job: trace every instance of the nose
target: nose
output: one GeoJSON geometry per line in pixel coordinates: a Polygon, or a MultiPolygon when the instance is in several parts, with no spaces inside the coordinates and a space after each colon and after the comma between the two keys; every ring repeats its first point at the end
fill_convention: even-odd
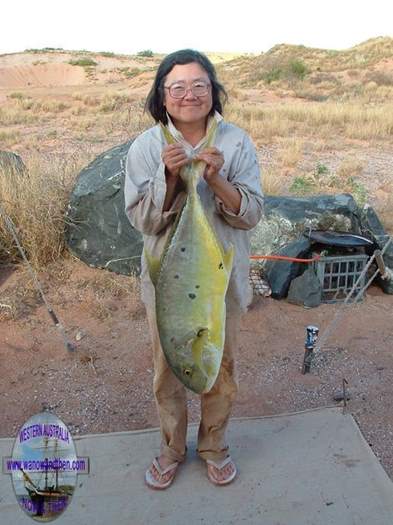
{"type": "Polygon", "coordinates": [[[188,87],[190,88],[186,88],[186,92],[183,98],[186,99],[193,99],[198,98],[193,94],[192,89],[192,88],[188,87]]]}

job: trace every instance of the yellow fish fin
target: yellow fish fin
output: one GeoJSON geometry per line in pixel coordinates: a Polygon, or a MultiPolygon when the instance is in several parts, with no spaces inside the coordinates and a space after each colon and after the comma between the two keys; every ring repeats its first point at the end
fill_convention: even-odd
{"type": "Polygon", "coordinates": [[[176,142],[176,140],[175,139],[166,126],[164,126],[160,121],[160,127],[163,134],[168,144],[172,144],[176,142]]]}
{"type": "Polygon", "coordinates": [[[223,258],[224,265],[227,271],[231,271],[233,263],[234,251],[234,247],[232,244],[229,249],[224,253],[223,258]]]}
{"type": "Polygon", "coordinates": [[[145,258],[147,262],[148,269],[150,277],[151,280],[154,285],[155,286],[157,282],[159,273],[161,260],[160,259],[150,255],[146,249],[144,249],[145,258]]]}

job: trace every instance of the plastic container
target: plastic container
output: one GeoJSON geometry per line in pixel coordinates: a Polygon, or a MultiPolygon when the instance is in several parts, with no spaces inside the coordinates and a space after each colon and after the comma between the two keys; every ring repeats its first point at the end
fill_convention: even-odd
{"type": "MultiPolygon", "coordinates": [[[[322,302],[327,303],[341,302],[345,300],[356,282],[359,278],[367,263],[369,256],[365,254],[353,254],[342,256],[337,255],[333,256],[321,256],[321,258],[313,263],[314,269],[319,279],[322,289],[322,302]]],[[[360,289],[364,287],[366,275],[363,275],[359,282],[357,283],[355,291],[353,292],[349,301],[353,301],[357,295],[360,289]]],[[[361,296],[358,300],[364,298],[361,296]]],[[[313,256],[319,255],[315,253],[313,256]]]]}

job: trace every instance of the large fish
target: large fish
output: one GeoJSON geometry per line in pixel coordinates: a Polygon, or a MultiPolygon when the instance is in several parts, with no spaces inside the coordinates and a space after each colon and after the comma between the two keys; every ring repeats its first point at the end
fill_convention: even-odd
{"type": "MultiPolygon", "coordinates": [[[[193,160],[181,169],[180,175],[185,183],[187,191],[187,199],[175,222],[167,243],[160,259],[154,259],[145,250],[150,276],[155,288],[157,326],[162,348],[168,363],[175,374],[186,387],[199,394],[208,392],[212,388],[220,369],[224,345],[226,312],[225,297],[232,268],[234,250],[232,246],[225,254],[221,244],[205,213],[197,191],[197,183],[207,165],[202,161],[193,160]]],[[[218,122],[213,121],[207,136],[206,147],[211,146],[214,142],[218,122]]],[[[175,139],[166,127],[162,126],[162,130],[168,143],[174,143],[175,139]]]]}

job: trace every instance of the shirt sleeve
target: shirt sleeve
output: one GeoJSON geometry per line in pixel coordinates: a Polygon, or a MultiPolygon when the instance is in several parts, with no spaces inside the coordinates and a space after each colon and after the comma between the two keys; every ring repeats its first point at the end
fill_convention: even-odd
{"type": "Polygon", "coordinates": [[[241,198],[241,203],[239,211],[237,214],[225,207],[224,203],[216,196],[215,198],[217,210],[232,227],[242,229],[249,230],[256,226],[263,214],[263,192],[262,192],[260,171],[255,148],[247,134],[245,133],[239,150],[237,162],[235,158],[234,169],[228,174],[228,181],[240,192],[241,198]]]}
{"type": "Polygon", "coordinates": [[[152,159],[148,159],[144,151],[143,141],[137,139],[131,145],[126,158],[124,194],[125,200],[125,212],[131,225],[142,233],[148,235],[156,235],[170,224],[183,205],[185,200],[186,195],[184,191],[178,192],[170,209],[164,212],[163,208],[166,192],[165,166],[160,157],[155,163],[152,159]]]}

